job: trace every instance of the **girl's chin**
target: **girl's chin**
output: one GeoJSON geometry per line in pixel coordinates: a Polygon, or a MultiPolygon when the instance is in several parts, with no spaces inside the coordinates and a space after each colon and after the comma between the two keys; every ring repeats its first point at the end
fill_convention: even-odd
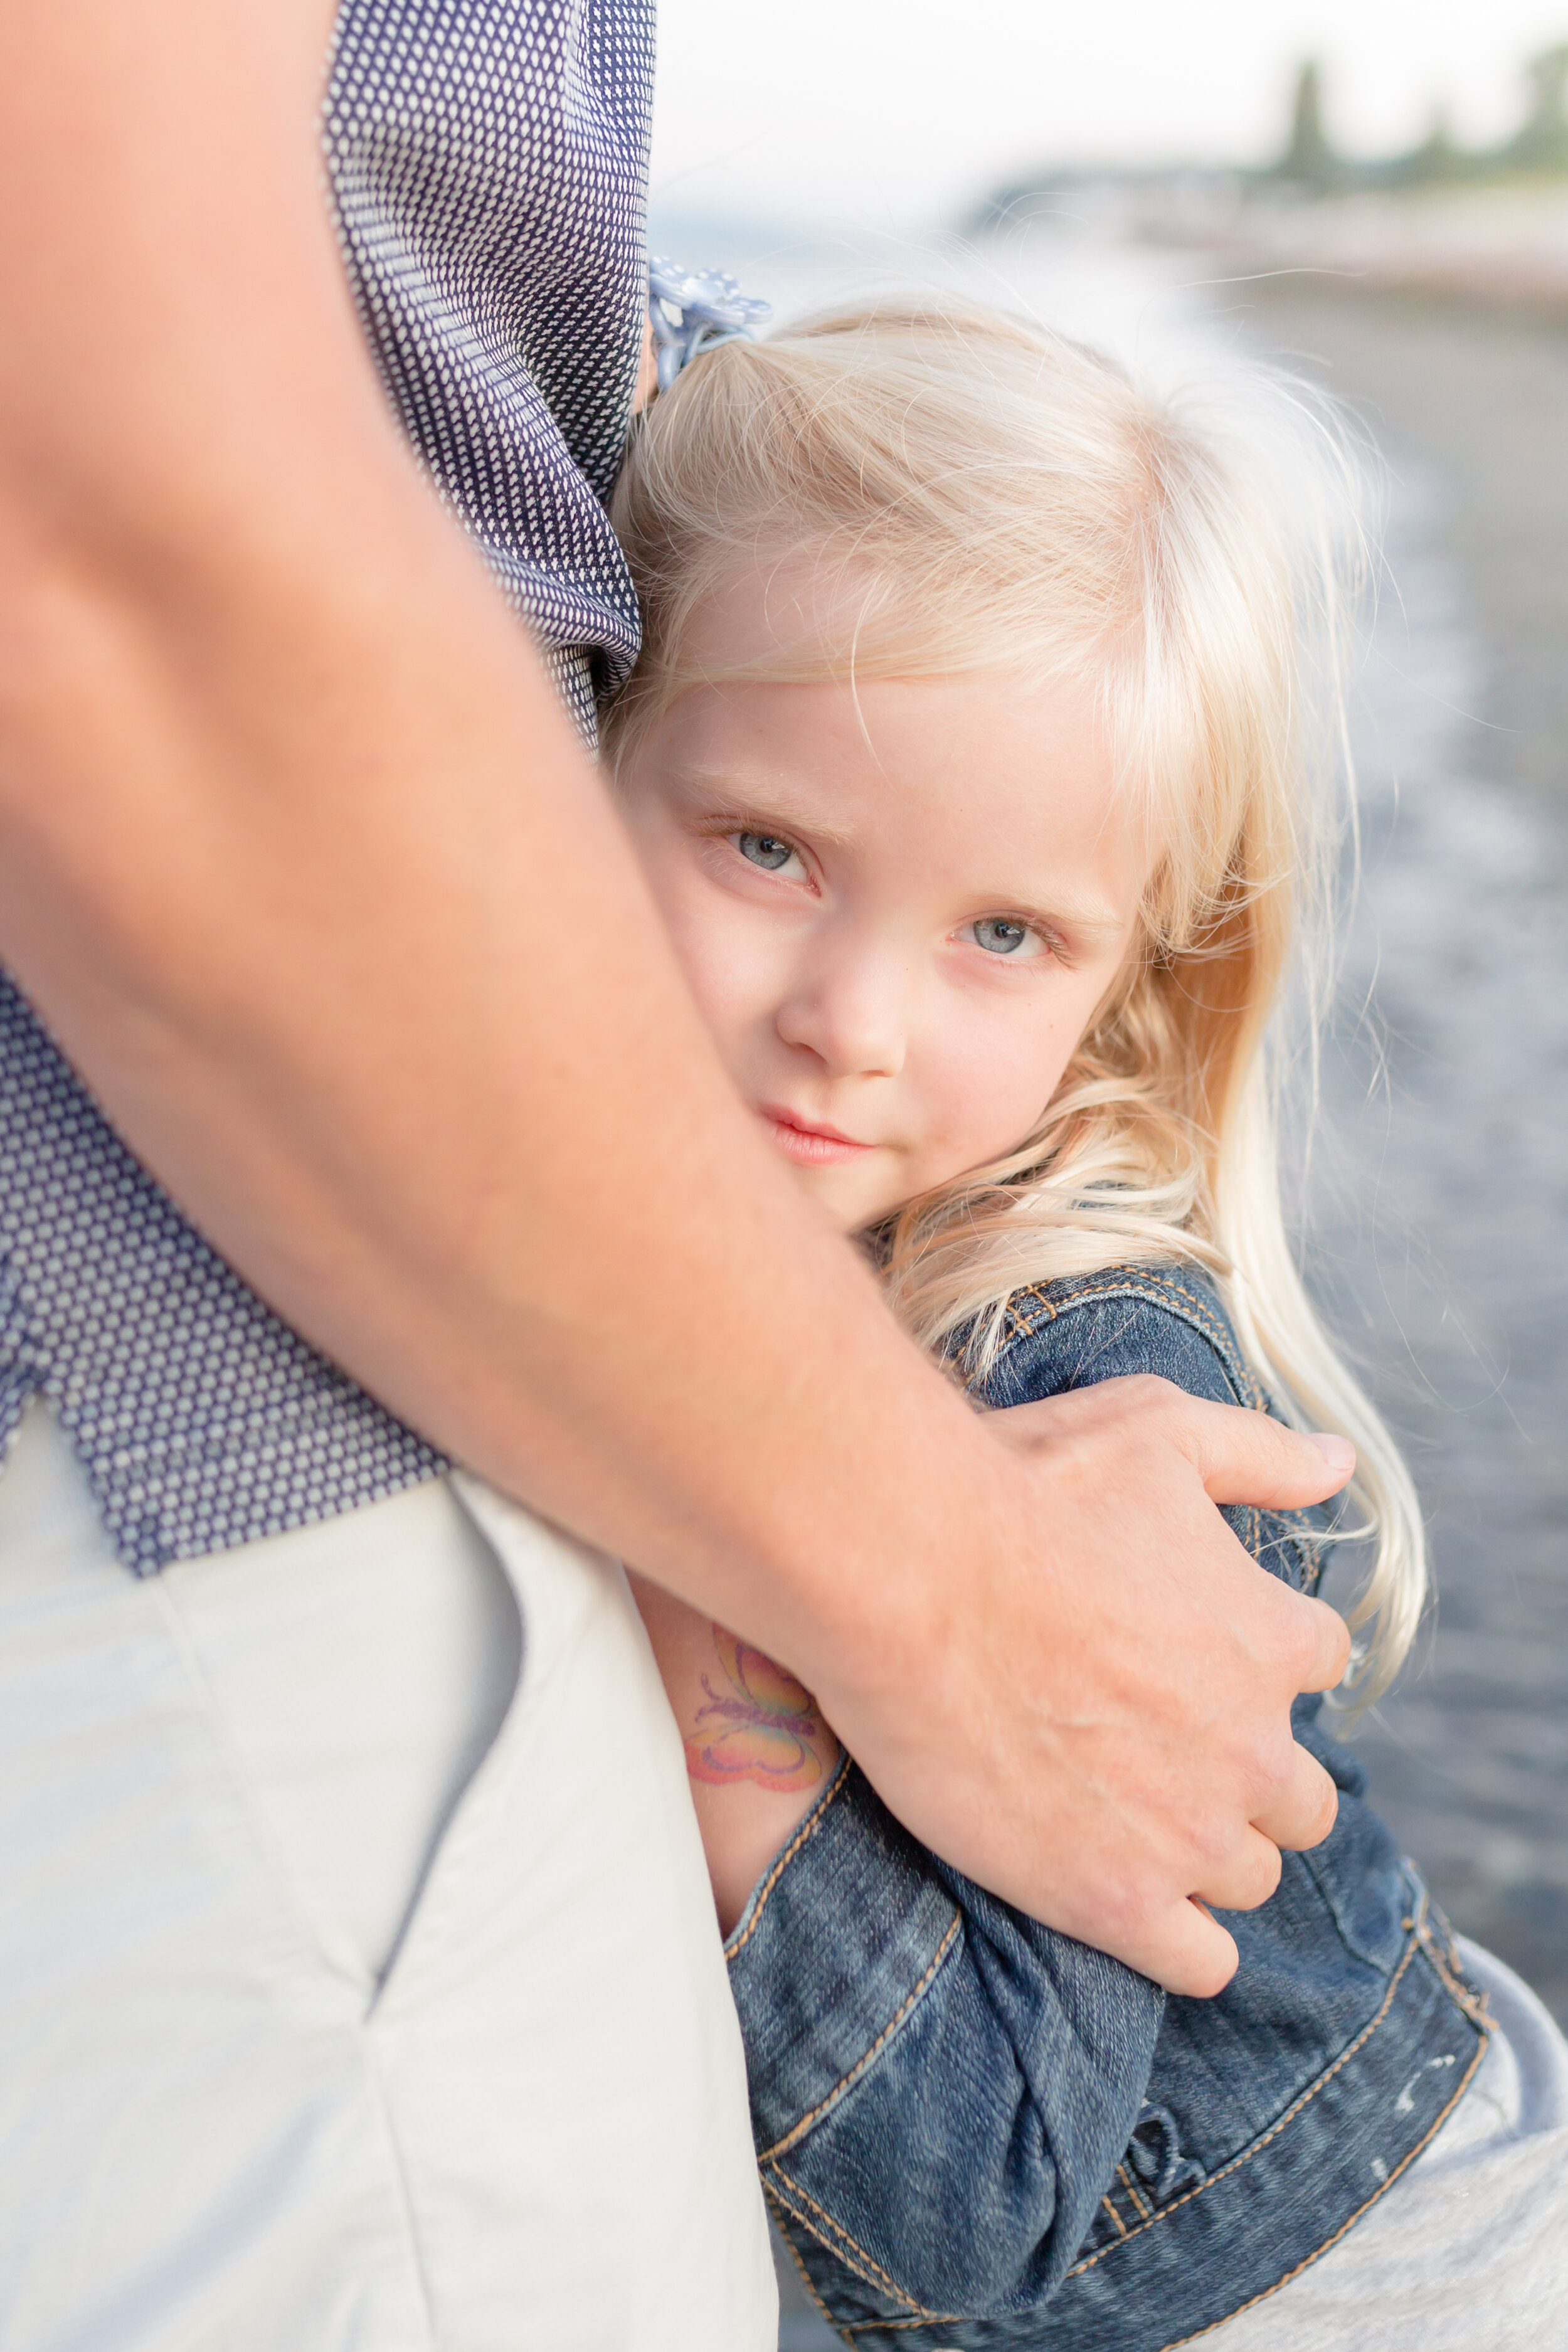
{"type": "Polygon", "coordinates": [[[866,1181],[866,1171],[830,1165],[808,1165],[792,1160],[792,1169],[797,1181],[838,1230],[850,1235],[877,1224],[903,1204],[902,1198],[886,1198],[884,1191],[866,1181]]]}

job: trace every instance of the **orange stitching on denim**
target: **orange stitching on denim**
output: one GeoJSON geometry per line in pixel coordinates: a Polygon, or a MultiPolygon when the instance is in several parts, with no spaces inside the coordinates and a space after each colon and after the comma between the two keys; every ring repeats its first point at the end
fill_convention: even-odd
{"type": "Polygon", "coordinates": [[[1117,2173],[1135,2210],[1145,2222],[1151,2218],[1152,2208],[1145,2203],[1132,2182],[1124,2164],[1118,2164],[1117,2173]]]}
{"type": "MultiPolygon", "coordinates": [[[[1053,1319],[1077,1307],[1106,1303],[1120,1296],[1131,1296],[1159,1305],[1171,1297],[1183,1300],[1191,1311],[1190,1319],[1220,1356],[1228,1378],[1238,1380],[1256,1409],[1262,1409],[1262,1392],[1246,1362],[1234,1334],[1209,1301],[1171,1277],[1157,1280],[1137,1269],[1129,1269],[1101,1289],[1081,1291],[1058,1306],[1044,1298],[1037,1285],[1014,1295],[1037,1297],[1053,1319]]],[[[1029,1337],[1038,1326],[1036,1322],[1026,1323],[1009,1306],[1009,1313],[1018,1324],[1015,1337],[1029,1337]]]]}
{"type": "Polygon", "coordinates": [[[1470,1990],[1458,1974],[1452,1958],[1439,1950],[1430,1933],[1428,1917],[1425,1913],[1416,1931],[1418,1938],[1442,1982],[1468,2016],[1484,2028],[1489,2027],[1488,1995],[1483,1991],[1479,1994],[1470,1990]]]}
{"type": "MultiPolygon", "coordinates": [[[[775,2227],[778,2235],[785,2246],[799,2274],[803,2287],[829,2326],[833,2326],[832,2315],[811,2279],[799,2251],[775,2214],[775,2227]]],[[[765,2199],[781,2212],[784,2210],[784,2201],[764,2179],[762,2183],[765,2199]]],[[[797,2221],[803,2217],[795,2215],[797,2221]]]]}
{"type": "Polygon", "coordinates": [[[1331,2237],[1284,2276],[1236,2309],[1184,2338],[1171,2340],[1160,2352],[1180,2352],[1181,2347],[1194,2343],[1282,2289],[1329,2252],[1384,2194],[1428,2145],[1448,2117],[1468,2087],[1489,2045],[1490,2031],[1483,2027],[1477,2051],[1453,2095],[1420,2141],[1411,2149],[1368,2200],[1331,2237]]]}
{"type": "Polygon", "coordinates": [[[1232,1368],[1228,1360],[1233,1356],[1244,1388],[1249,1394],[1257,1409],[1263,1409],[1263,1392],[1247,1362],[1239,1342],[1228,1323],[1209,1302],[1173,1281],[1167,1286],[1192,1307],[1196,1321],[1220,1354],[1228,1372],[1232,1368]]]}
{"type": "Polygon", "coordinates": [[[1172,1279],[1161,1285],[1159,1292],[1149,1288],[1140,1289],[1137,1295],[1157,1298],[1167,1291],[1184,1300],[1192,1310],[1194,1324],[1218,1352],[1228,1376],[1238,1371],[1241,1383],[1258,1409],[1261,1409],[1262,1392],[1247,1364],[1237,1337],[1210,1302],[1172,1279]]]}
{"type": "MultiPolygon", "coordinates": [[[[858,2269],[866,2281],[908,2305],[913,2318],[907,2323],[962,2324],[963,2315],[931,2311],[895,2281],[860,2244],[795,2181],[775,2165],[773,2170],[792,2197],[800,2199],[829,2231],[851,2248],[858,2263],[830,2244],[805,2216],[797,2211],[795,2217],[816,2234],[834,2255],[850,2269],[858,2269]]],[[[780,2202],[785,2201],[777,2186],[773,2192],[780,2202]]]]}
{"type": "Polygon", "coordinates": [[[755,1932],[773,1891],[791,1860],[817,1832],[831,1803],[836,1801],[847,1781],[850,1760],[847,1751],[841,1758],[836,1778],[786,1848],[778,1856],[765,1881],[752,1898],[752,1916],[743,1931],[723,1948],[727,1961],[736,1956],[755,1932]]]}
{"type": "Polygon", "coordinates": [[[921,1997],[951,1950],[962,1925],[962,1916],[956,1912],[927,1969],[876,2039],[852,2068],[779,2142],[759,2153],[758,2163],[774,2160],[792,2147],[807,2130],[815,2121],[860,2077],[921,1997]]]}
{"type": "Polygon", "coordinates": [[[1122,2221],[1109,2194],[1102,2196],[1100,2201],[1121,2236],[1125,2237],[1127,2233],[1126,2226],[1122,2221]]]}
{"type": "MultiPolygon", "coordinates": [[[[1430,2143],[1453,2111],[1471,2082],[1490,2043],[1490,2032],[1484,2026],[1475,2054],[1453,2095],[1432,2123],[1423,2138],[1412,2148],[1366,2201],[1321,2245],[1272,2284],[1218,2319],[1182,2338],[1173,2340],[1162,2348],[1162,2352],[1181,2352],[1181,2347],[1197,2342],[1230,2319],[1265,2301],[1298,2277],[1333,2247],[1384,2195],[1430,2143]]],[[[923,2318],[852,2323],[842,2332],[851,2336],[874,2326],[904,2328],[930,2323],[923,2318]]],[[[1124,2237],[1128,2235],[1108,2197],[1101,2200],[1124,2237]]],[[[957,2324],[954,2314],[935,2315],[942,2324],[957,2324]]],[[[1076,2268],[1088,2268],[1087,2263],[1076,2268]]]]}
{"type": "MultiPolygon", "coordinates": [[[[1419,1948],[1425,1949],[1417,1936],[1408,1946],[1389,1984],[1384,2000],[1375,2015],[1326,2071],[1317,2077],[1266,2133],[1220,2169],[1153,2214],[1129,2235],[1129,2241],[1166,2218],[1249,2162],[1280,2133],[1362,2048],[1389,2013],[1399,1984],[1419,1948]]],[[[1071,2268],[1067,2275],[1073,2278],[1099,2263],[1112,2248],[1105,2247],[1071,2268]]]]}
{"type": "Polygon", "coordinates": [[[770,2192],[773,2200],[800,2225],[806,2228],[832,2255],[868,2284],[910,2304],[918,2316],[928,2316],[915,2299],[903,2294],[893,2279],[801,2186],[775,2166],[775,2178],[770,2192]],[[817,2216],[822,2227],[818,2228],[798,2208],[797,2200],[817,2216]],[[828,2231],[842,2243],[833,2244],[824,2231],[828,2231]]]}
{"type": "Polygon", "coordinates": [[[1222,1349],[1240,1354],[1238,1344],[1210,1301],[1170,1277],[1157,1279],[1146,1270],[1129,1269],[1102,1289],[1079,1293],[1067,1305],[1102,1303],[1119,1296],[1132,1295],[1157,1304],[1172,1294],[1192,1307],[1195,1320],[1205,1335],[1217,1340],[1222,1349]]]}
{"type": "Polygon", "coordinates": [[[1038,1286],[1029,1286],[1011,1295],[1005,1308],[1007,1319],[1012,1327],[1008,1336],[1008,1344],[1016,1339],[1032,1336],[1044,1321],[1055,1320],[1058,1310],[1053,1302],[1047,1298],[1038,1286]],[[1033,1297],[1044,1312],[1040,1317],[1026,1318],[1013,1303],[1016,1298],[1033,1297]]]}

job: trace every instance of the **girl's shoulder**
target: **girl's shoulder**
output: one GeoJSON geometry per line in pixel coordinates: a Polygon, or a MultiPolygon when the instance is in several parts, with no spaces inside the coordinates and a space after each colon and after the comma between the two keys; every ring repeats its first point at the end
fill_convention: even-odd
{"type": "MultiPolygon", "coordinates": [[[[992,1410],[1028,1403],[1112,1379],[1152,1375],[1204,1400],[1279,1414],[1247,1363],[1216,1285],[1205,1270],[1190,1261],[1167,1265],[1116,1266],[1021,1288],[1007,1300],[1000,1352],[976,1391],[992,1410]]],[[[1332,1509],[1263,1510],[1247,1506],[1228,1506],[1221,1513],[1239,1541],[1268,1571],[1306,1592],[1318,1590],[1333,1540],[1336,1514],[1332,1509]]]]}
{"type": "Polygon", "coordinates": [[[1247,1365],[1216,1284],[1203,1267],[1186,1260],[1176,1264],[1119,1265],[1022,1287],[1006,1302],[999,1354],[979,1385],[984,1402],[994,1408],[1016,1405],[1114,1378],[1153,1374],[1205,1399],[1267,1410],[1268,1399],[1247,1365]]]}

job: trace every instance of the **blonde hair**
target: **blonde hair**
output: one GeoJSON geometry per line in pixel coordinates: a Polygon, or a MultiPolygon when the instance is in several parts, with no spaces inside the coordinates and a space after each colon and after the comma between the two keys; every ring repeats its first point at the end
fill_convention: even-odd
{"type": "Polygon", "coordinates": [[[746,570],[778,593],[777,647],[724,677],[926,677],[982,672],[1085,680],[1098,698],[1124,782],[1157,848],[1136,951],[1083,1038],[1035,1129],[1006,1157],[908,1203],[875,1238],[890,1302],[912,1335],[980,1380],[1001,1347],[1007,1299],[1019,1286],[1122,1264],[1195,1259],[1213,1271],[1255,1374],[1297,1425],[1343,1431],[1359,1452],[1352,1497],[1371,1563],[1351,1620],[1362,1635],[1352,1685],[1363,1705],[1387,1686],[1413,1639],[1425,1595],[1424,1531],[1411,1480],[1387,1430],[1325,1333],[1302,1286],[1280,1204],[1279,1127],[1288,999],[1305,1038],[1311,1094],[1330,899],[1349,810],[1341,681],[1361,557],[1355,458],[1331,415],[1279,380],[1182,401],[1155,402],[1108,360],[1063,338],[980,307],[949,300],[873,305],[815,316],[761,343],[730,342],[689,369],[640,422],[612,507],[644,605],[645,650],[605,730],[611,762],[697,676],[692,624],[746,570]]]}

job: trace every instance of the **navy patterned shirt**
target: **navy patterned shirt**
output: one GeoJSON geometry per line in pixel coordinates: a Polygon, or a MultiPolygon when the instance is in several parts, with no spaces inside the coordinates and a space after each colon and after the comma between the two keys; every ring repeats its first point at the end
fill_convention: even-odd
{"type": "MultiPolygon", "coordinates": [[[[646,279],[645,184],[653,63],[652,0],[347,0],[339,16],[324,117],[325,151],[351,284],[391,402],[438,491],[481,548],[589,740],[596,691],[625,677],[639,642],[636,598],[605,509],[624,440],[640,352],[646,279]]],[[[113,1133],[13,984],[0,974],[0,1437],[8,1442],[30,1397],[44,1396],[74,1442],[117,1552],[139,1573],[374,1502],[442,1468],[441,1457],[281,1324],[194,1231],[113,1133]]]]}

